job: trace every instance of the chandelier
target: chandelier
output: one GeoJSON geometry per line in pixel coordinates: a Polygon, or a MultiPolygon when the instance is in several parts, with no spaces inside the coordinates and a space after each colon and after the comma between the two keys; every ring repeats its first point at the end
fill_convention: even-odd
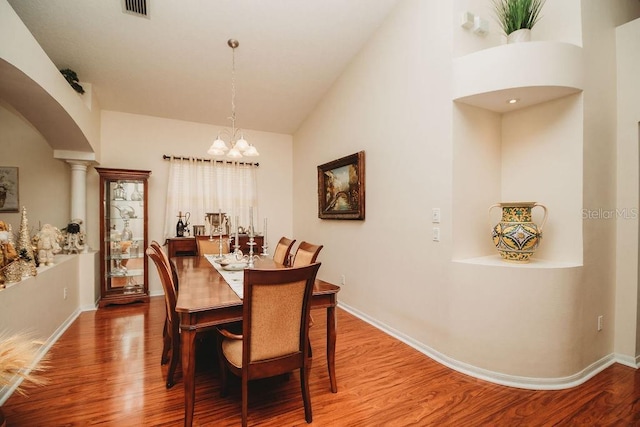
{"type": "Polygon", "coordinates": [[[225,155],[230,158],[240,158],[244,156],[258,156],[259,154],[256,148],[245,139],[241,130],[236,128],[235,97],[236,92],[235,85],[235,49],[239,46],[239,42],[234,39],[229,39],[227,43],[232,50],[232,72],[231,87],[232,91],[231,104],[231,115],[229,118],[231,121],[232,127],[230,131],[226,129],[218,133],[218,135],[207,152],[211,155],[216,156],[220,156],[225,155]],[[222,134],[228,134],[230,149],[227,144],[221,137],[222,134]]]}

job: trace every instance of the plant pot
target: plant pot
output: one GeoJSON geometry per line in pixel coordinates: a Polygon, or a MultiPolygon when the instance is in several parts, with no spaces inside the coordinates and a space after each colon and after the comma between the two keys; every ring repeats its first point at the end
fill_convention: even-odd
{"type": "Polygon", "coordinates": [[[533,202],[504,202],[493,205],[489,208],[489,212],[496,207],[502,207],[502,213],[501,221],[495,225],[492,231],[492,236],[493,242],[503,260],[513,262],[528,263],[538,246],[542,237],[542,230],[547,218],[547,209],[544,205],[533,202]],[[532,220],[531,211],[536,205],[544,209],[544,216],[541,225],[538,227],[532,220]]]}
{"type": "Polygon", "coordinates": [[[524,28],[526,29],[520,29],[513,32],[507,35],[507,42],[508,44],[521,42],[527,42],[531,40],[531,31],[532,30],[524,28]]]}

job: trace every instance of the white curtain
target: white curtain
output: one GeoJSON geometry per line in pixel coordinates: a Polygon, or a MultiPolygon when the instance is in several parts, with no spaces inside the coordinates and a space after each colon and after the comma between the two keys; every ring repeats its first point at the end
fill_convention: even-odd
{"type": "Polygon", "coordinates": [[[186,158],[172,158],[170,160],[170,168],[167,195],[164,230],[164,239],[176,236],[176,228],[179,212],[190,214],[189,227],[193,235],[193,225],[206,225],[205,213],[226,213],[234,230],[239,225],[245,228],[249,226],[251,219],[249,215],[250,209],[253,213],[254,228],[258,229],[257,218],[258,213],[257,180],[257,165],[234,162],[209,161],[204,159],[186,158]]]}

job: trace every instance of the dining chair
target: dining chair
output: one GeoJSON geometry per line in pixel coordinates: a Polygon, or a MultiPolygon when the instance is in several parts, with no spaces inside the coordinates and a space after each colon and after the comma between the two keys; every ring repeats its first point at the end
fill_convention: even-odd
{"type": "Polygon", "coordinates": [[[169,266],[173,278],[176,294],[179,290],[179,282],[176,268],[174,262],[169,259],[165,251],[163,250],[161,245],[156,241],[152,239],[150,246],[156,250],[162,257],[164,262],[169,266]]]}
{"type": "MultiPolygon", "coordinates": [[[[212,238],[208,236],[196,236],[196,240],[198,253],[199,256],[202,256],[206,254],[220,254],[220,242],[221,236],[213,236],[212,238]]],[[[228,254],[230,250],[229,237],[225,235],[226,236],[222,236],[222,254],[228,254]]]]}
{"type": "Polygon", "coordinates": [[[311,264],[315,262],[317,258],[319,253],[323,247],[323,245],[316,245],[309,243],[303,240],[299,245],[295,253],[292,265],[293,267],[297,267],[311,264]]]}
{"type": "Polygon", "coordinates": [[[266,270],[258,269],[245,269],[244,274],[243,322],[242,335],[234,334],[225,329],[219,328],[221,339],[218,347],[222,388],[222,395],[226,396],[228,389],[228,371],[241,378],[242,408],[242,425],[246,427],[248,416],[248,381],[256,379],[270,377],[299,370],[306,423],[312,423],[312,411],[309,390],[310,359],[308,355],[309,327],[309,311],[315,278],[321,263],[315,263],[304,267],[266,270]]]}
{"type": "MultiPolygon", "coordinates": [[[[179,283],[177,270],[173,261],[169,259],[167,255],[163,250],[161,246],[157,241],[153,240],[150,244],[150,247],[156,251],[161,257],[163,261],[170,269],[173,280],[173,283],[177,300],[177,294],[179,291],[179,283]]],[[[168,363],[170,359],[170,354],[172,346],[170,334],[171,320],[168,315],[166,315],[163,330],[163,348],[161,356],[161,365],[164,365],[168,363]]]]}
{"type": "Polygon", "coordinates": [[[277,263],[288,266],[289,262],[289,258],[290,252],[296,240],[289,239],[283,236],[280,239],[276,246],[273,257],[273,260],[277,263]]]}
{"type": "MultiPolygon", "coordinates": [[[[303,240],[299,245],[295,253],[292,264],[293,267],[299,267],[311,264],[315,262],[323,245],[317,245],[311,244],[303,240]]],[[[310,327],[313,326],[314,322],[313,316],[309,313],[309,321],[310,327]]],[[[308,350],[310,359],[312,356],[312,351],[311,344],[309,341],[309,348],[308,350]]]]}
{"type": "Polygon", "coordinates": [[[150,244],[146,251],[147,256],[153,261],[156,266],[163,287],[164,293],[166,313],[165,325],[163,333],[163,350],[161,360],[161,364],[169,364],[166,381],[166,388],[171,388],[174,384],[174,376],[178,362],[180,358],[180,347],[179,318],[175,308],[176,307],[177,295],[171,264],[159,245],[150,244]]]}

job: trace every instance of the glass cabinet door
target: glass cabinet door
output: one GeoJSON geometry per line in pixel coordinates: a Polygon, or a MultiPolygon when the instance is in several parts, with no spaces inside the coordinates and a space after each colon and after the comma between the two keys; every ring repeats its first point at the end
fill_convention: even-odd
{"type": "Polygon", "coordinates": [[[147,245],[147,186],[149,171],[142,171],[96,168],[101,178],[101,216],[102,220],[101,229],[101,297],[99,305],[121,304],[139,301],[148,301],[148,277],[147,270],[148,264],[145,252],[147,245]]]}

